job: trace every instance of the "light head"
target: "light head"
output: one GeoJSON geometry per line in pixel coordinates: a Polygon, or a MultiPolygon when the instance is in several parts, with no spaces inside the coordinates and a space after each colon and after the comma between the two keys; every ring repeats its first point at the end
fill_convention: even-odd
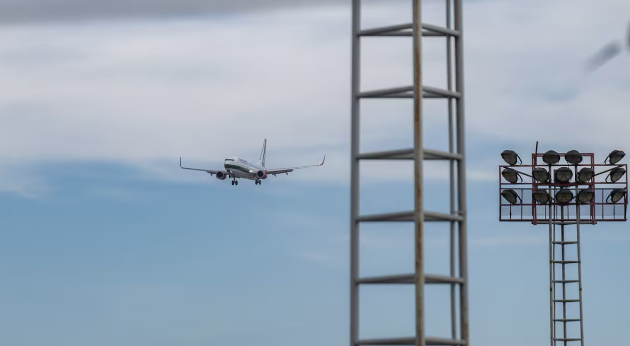
{"type": "Polygon", "coordinates": [[[577,198],[578,202],[582,204],[587,204],[591,203],[595,196],[595,194],[593,190],[589,188],[590,189],[584,189],[579,191],[577,198]]]}
{"type": "Polygon", "coordinates": [[[583,158],[581,154],[576,150],[571,150],[565,154],[565,160],[569,163],[576,165],[577,165],[582,162],[583,158]]]}
{"type": "Polygon", "coordinates": [[[555,199],[558,203],[562,204],[566,204],[570,202],[573,198],[574,197],[572,192],[571,191],[571,190],[565,188],[561,188],[561,189],[557,191],[555,195],[555,199]]]}
{"type": "Polygon", "coordinates": [[[543,156],[543,161],[549,165],[552,165],[557,163],[560,161],[560,157],[558,153],[557,152],[553,150],[548,150],[543,156]]]}
{"type": "Polygon", "coordinates": [[[621,188],[617,189],[613,189],[607,199],[607,202],[613,203],[617,203],[618,202],[625,197],[627,192],[625,188],[621,188]]]}
{"type": "Polygon", "coordinates": [[[544,168],[542,168],[538,167],[540,168],[535,168],[532,173],[533,178],[540,183],[544,183],[548,182],[549,178],[549,172],[544,168]]]}
{"type": "Polygon", "coordinates": [[[520,198],[516,192],[514,190],[510,189],[506,189],[501,192],[501,195],[511,204],[516,204],[519,199],[520,201],[520,198]]]}
{"type": "Polygon", "coordinates": [[[555,171],[555,181],[557,182],[564,183],[568,183],[571,179],[573,175],[573,173],[570,168],[565,167],[561,167],[555,171]]]}
{"type": "Polygon", "coordinates": [[[620,167],[616,167],[611,170],[607,178],[606,179],[607,182],[609,177],[611,181],[611,182],[615,183],[618,181],[625,175],[626,171],[625,169],[620,167]]]}
{"type": "Polygon", "coordinates": [[[577,177],[576,177],[578,181],[584,183],[590,181],[594,176],[594,170],[588,167],[584,167],[577,173],[577,177]]]}
{"type": "Polygon", "coordinates": [[[509,182],[513,184],[517,182],[520,177],[520,175],[518,171],[514,169],[510,168],[505,168],[502,172],[502,176],[509,182]]]}
{"type": "Polygon", "coordinates": [[[625,155],[625,154],[623,151],[619,150],[613,150],[608,156],[606,160],[607,162],[608,160],[610,164],[615,164],[619,162],[625,155]]]}
{"type": "Polygon", "coordinates": [[[540,204],[546,204],[550,202],[551,198],[549,194],[546,190],[538,189],[533,192],[533,196],[534,200],[540,204]]]}
{"type": "Polygon", "coordinates": [[[520,161],[519,155],[514,151],[510,150],[504,150],[501,154],[501,156],[506,163],[511,166],[517,165],[516,164],[518,159],[520,161]]]}

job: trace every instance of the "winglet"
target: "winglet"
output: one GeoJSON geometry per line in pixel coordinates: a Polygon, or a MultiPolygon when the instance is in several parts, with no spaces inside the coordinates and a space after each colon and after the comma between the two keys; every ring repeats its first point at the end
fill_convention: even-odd
{"type": "Polygon", "coordinates": [[[325,154],[323,160],[321,164],[318,165],[321,166],[323,165],[325,161],[326,156],[325,154]]]}

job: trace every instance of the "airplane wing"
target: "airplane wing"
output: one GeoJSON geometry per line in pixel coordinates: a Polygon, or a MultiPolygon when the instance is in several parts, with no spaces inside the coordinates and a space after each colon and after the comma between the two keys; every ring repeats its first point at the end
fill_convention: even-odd
{"type": "Polygon", "coordinates": [[[324,157],[321,163],[320,164],[304,166],[296,167],[283,168],[271,169],[266,169],[268,175],[272,175],[276,176],[277,174],[281,174],[283,173],[288,175],[288,173],[293,171],[293,170],[306,168],[313,167],[321,166],[324,164],[326,155],[324,155],[324,157]]]}
{"type": "MultiPolygon", "coordinates": [[[[181,163],[181,156],[180,158],[180,168],[185,169],[191,170],[202,171],[209,173],[211,176],[222,170],[212,170],[195,168],[183,167],[181,163]]],[[[231,176],[228,171],[227,173],[226,171],[226,175],[231,176]]]]}

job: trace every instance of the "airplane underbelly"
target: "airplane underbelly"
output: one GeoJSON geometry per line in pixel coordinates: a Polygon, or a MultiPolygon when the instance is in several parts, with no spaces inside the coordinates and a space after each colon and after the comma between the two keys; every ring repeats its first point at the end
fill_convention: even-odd
{"type": "Polygon", "coordinates": [[[238,170],[232,169],[231,168],[231,173],[238,178],[253,180],[255,180],[256,179],[255,174],[243,172],[238,170]]]}

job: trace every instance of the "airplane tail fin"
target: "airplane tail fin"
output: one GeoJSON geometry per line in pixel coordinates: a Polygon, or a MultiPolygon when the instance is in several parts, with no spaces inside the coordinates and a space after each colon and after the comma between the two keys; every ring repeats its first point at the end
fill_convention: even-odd
{"type": "Polygon", "coordinates": [[[259,161],[262,167],[265,167],[266,155],[266,145],[267,139],[264,139],[263,145],[260,157],[260,161],[259,161]]]}

